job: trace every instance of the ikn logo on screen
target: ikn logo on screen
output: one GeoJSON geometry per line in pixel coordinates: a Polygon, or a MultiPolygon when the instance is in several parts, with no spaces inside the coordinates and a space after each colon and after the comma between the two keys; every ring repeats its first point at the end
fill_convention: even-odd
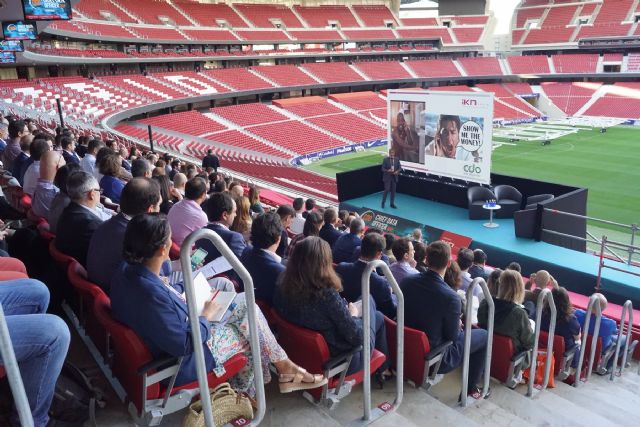
{"type": "Polygon", "coordinates": [[[462,99],[462,105],[467,106],[477,106],[478,104],[476,99],[462,99]]]}

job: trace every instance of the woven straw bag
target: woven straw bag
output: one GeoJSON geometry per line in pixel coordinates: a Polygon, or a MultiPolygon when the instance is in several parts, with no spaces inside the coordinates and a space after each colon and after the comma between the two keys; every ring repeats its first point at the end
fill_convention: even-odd
{"type": "MultiPolygon", "coordinates": [[[[216,427],[221,427],[233,420],[239,417],[243,417],[249,420],[253,419],[253,412],[252,399],[245,393],[238,393],[232,389],[229,383],[222,383],[210,392],[213,414],[216,427]]],[[[189,406],[187,414],[182,423],[182,427],[204,427],[205,424],[201,401],[196,401],[189,406]]]]}

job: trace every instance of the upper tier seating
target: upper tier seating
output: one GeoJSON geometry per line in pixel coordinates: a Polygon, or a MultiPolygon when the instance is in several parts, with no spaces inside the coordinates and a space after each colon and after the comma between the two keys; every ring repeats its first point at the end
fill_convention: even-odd
{"type": "Polygon", "coordinates": [[[233,88],[239,90],[248,90],[272,87],[272,85],[262,79],[251,73],[246,68],[232,68],[228,69],[221,69],[205,70],[204,74],[233,88]]]}
{"type": "Polygon", "coordinates": [[[387,102],[376,93],[374,92],[355,92],[351,93],[329,95],[329,99],[333,100],[357,111],[363,111],[381,108],[386,110],[387,102]]]}
{"type": "Polygon", "coordinates": [[[242,30],[236,32],[241,39],[253,41],[286,41],[290,40],[283,31],[279,30],[268,31],[266,30],[261,31],[259,30],[242,30]]]}
{"type": "Polygon", "coordinates": [[[363,119],[351,113],[343,113],[323,116],[307,119],[307,121],[332,133],[348,139],[356,143],[370,141],[386,139],[387,133],[386,128],[381,125],[377,125],[363,119]]]}
{"type": "Polygon", "coordinates": [[[230,7],[224,3],[200,3],[188,0],[174,0],[173,2],[176,7],[188,14],[190,18],[200,25],[205,26],[217,26],[216,20],[225,20],[233,27],[248,27],[249,25],[230,7]]]}
{"type": "Polygon", "coordinates": [[[230,31],[223,29],[183,29],[182,32],[188,37],[193,40],[210,41],[234,41],[239,40],[230,31]]]}
{"type": "Polygon", "coordinates": [[[461,15],[459,16],[442,16],[439,18],[443,21],[448,20],[452,20],[457,26],[468,25],[486,25],[490,17],[486,15],[461,15]]]}
{"type": "Polygon", "coordinates": [[[340,114],[344,113],[344,111],[328,102],[324,98],[317,96],[310,97],[296,98],[286,100],[274,101],[274,104],[302,118],[340,114]]]}
{"type": "Polygon", "coordinates": [[[342,38],[338,32],[334,30],[314,30],[310,31],[287,31],[291,36],[298,40],[320,41],[331,40],[342,40],[342,38]]]}
{"type": "Polygon", "coordinates": [[[249,68],[281,86],[288,86],[309,85],[318,84],[318,82],[308,75],[303,72],[295,65],[278,65],[274,66],[256,66],[249,68]]]}
{"type": "Polygon", "coordinates": [[[573,115],[577,112],[590,100],[593,95],[600,87],[603,83],[579,82],[543,82],[541,86],[547,96],[553,103],[569,116],[573,115]]]}
{"type": "Polygon", "coordinates": [[[568,43],[576,27],[567,27],[571,22],[576,12],[578,6],[574,5],[562,5],[550,8],[548,13],[542,24],[541,28],[530,29],[523,44],[537,44],[560,43],[568,43]]]}
{"type": "Polygon", "coordinates": [[[349,40],[389,40],[396,39],[392,31],[387,29],[381,29],[379,30],[344,30],[343,32],[349,40]]]}
{"type": "Polygon", "coordinates": [[[474,58],[459,58],[458,61],[463,67],[469,76],[479,76],[502,75],[503,73],[497,58],[493,57],[478,57],[474,58]]]}
{"type": "Polygon", "coordinates": [[[455,27],[451,29],[459,43],[475,43],[479,42],[484,31],[484,27],[455,27]]]}
{"type": "MultiPolygon", "coordinates": [[[[156,28],[137,26],[127,26],[128,30],[132,32],[142,39],[157,40],[185,40],[185,36],[178,31],[172,28],[156,28]]],[[[126,37],[125,35],[120,37],[126,37]]]]}
{"type": "Polygon", "coordinates": [[[163,0],[138,0],[134,1],[112,0],[113,3],[117,3],[121,8],[126,10],[131,14],[139,18],[143,23],[152,24],[166,24],[160,17],[166,17],[174,23],[178,25],[192,25],[192,23],[181,14],[170,4],[163,0]]]}
{"type": "Polygon", "coordinates": [[[592,25],[582,25],[576,39],[577,40],[588,37],[621,36],[626,36],[633,24],[629,23],[623,24],[622,22],[626,20],[634,1],[632,0],[604,0],[601,6],[592,25]]]}
{"type": "Polygon", "coordinates": [[[546,74],[550,73],[548,58],[543,55],[529,55],[525,56],[508,56],[507,61],[513,74],[546,74]]]}
{"type": "Polygon", "coordinates": [[[75,5],[74,8],[87,18],[99,20],[108,20],[108,15],[110,15],[118,20],[122,22],[128,22],[132,23],[137,21],[129,16],[111,2],[108,0],[82,0],[75,5]]]}
{"type": "Polygon", "coordinates": [[[461,76],[460,72],[451,59],[437,59],[435,60],[414,60],[406,61],[406,63],[414,72],[414,73],[420,77],[452,77],[461,76]]]}
{"type": "Polygon", "coordinates": [[[221,132],[206,136],[205,138],[214,142],[242,148],[282,158],[290,157],[290,153],[264,143],[251,136],[244,134],[237,130],[230,130],[225,132],[221,132]]]}
{"type": "Polygon", "coordinates": [[[152,99],[155,101],[163,101],[178,98],[185,98],[189,96],[186,92],[182,92],[167,85],[156,82],[152,78],[139,75],[127,75],[121,76],[101,77],[101,80],[133,93],[140,93],[147,97],[152,99]]]}
{"type": "Polygon", "coordinates": [[[384,5],[353,5],[353,9],[355,12],[365,24],[367,26],[373,27],[380,26],[385,26],[389,21],[395,24],[396,22],[395,18],[389,9],[384,5]]]}
{"type": "Polygon", "coordinates": [[[411,78],[411,75],[402,66],[400,62],[394,61],[380,61],[376,62],[358,62],[354,63],[355,66],[372,80],[389,80],[403,78],[411,78]]]}
{"type": "Polygon", "coordinates": [[[287,6],[270,4],[239,4],[234,4],[235,9],[252,22],[256,27],[265,28],[273,28],[274,24],[269,20],[274,18],[280,20],[286,27],[297,28],[303,27],[302,23],[296,17],[287,6]]]}
{"type": "Polygon", "coordinates": [[[397,31],[401,38],[412,39],[442,39],[442,42],[446,44],[451,44],[453,41],[451,36],[447,28],[441,27],[443,28],[432,28],[410,29],[401,29],[397,30],[397,31]]]}
{"type": "Polygon", "coordinates": [[[258,103],[252,103],[233,106],[219,107],[211,109],[211,112],[221,117],[238,125],[245,127],[253,125],[290,120],[288,117],[271,108],[264,104],[258,103]]]}
{"type": "Polygon", "coordinates": [[[344,62],[334,62],[330,63],[308,63],[300,66],[325,83],[334,83],[352,81],[360,81],[365,80],[344,62]]]}
{"type": "Polygon", "coordinates": [[[599,57],[597,54],[565,54],[563,55],[552,55],[552,59],[556,73],[593,73],[597,72],[598,61],[599,57]]]}
{"type": "Polygon", "coordinates": [[[302,18],[312,27],[326,27],[329,25],[329,21],[338,21],[342,27],[359,27],[359,25],[352,13],[346,6],[340,5],[326,5],[314,7],[294,5],[293,7],[302,18]]]}
{"type": "Polygon", "coordinates": [[[621,71],[633,72],[637,72],[640,71],[640,53],[629,53],[628,56],[628,60],[626,69],[621,71]]]}

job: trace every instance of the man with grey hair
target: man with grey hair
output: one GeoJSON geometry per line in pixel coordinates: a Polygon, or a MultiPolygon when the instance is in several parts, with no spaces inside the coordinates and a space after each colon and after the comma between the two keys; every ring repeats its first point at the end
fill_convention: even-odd
{"type": "Polygon", "coordinates": [[[349,227],[350,231],[349,233],[345,233],[336,240],[333,246],[333,262],[337,263],[346,262],[352,262],[355,250],[361,245],[362,241],[361,239],[364,233],[365,226],[364,221],[358,217],[352,220],[349,227]]]}
{"type": "Polygon", "coordinates": [[[86,268],[86,260],[89,244],[93,234],[103,221],[97,207],[100,201],[100,187],[94,176],[84,171],[76,171],[70,175],[67,181],[67,193],[71,201],[64,210],[58,222],[55,243],[58,250],[74,258],[86,268]]]}

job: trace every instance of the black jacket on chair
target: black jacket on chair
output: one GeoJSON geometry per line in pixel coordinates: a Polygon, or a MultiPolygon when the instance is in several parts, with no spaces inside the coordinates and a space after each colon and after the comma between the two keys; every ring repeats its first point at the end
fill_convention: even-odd
{"type": "Polygon", "coordinates": [[[96,230],[103,222],[98,216],[94,214],[87,208],[77,203],[72,201],[64,210],[58,222],[56,233],[55,244],[57,249],[67,255],[71,256],[77,260],[82,266],[86,267],[87,254],[91,238],[96,230]]]}

